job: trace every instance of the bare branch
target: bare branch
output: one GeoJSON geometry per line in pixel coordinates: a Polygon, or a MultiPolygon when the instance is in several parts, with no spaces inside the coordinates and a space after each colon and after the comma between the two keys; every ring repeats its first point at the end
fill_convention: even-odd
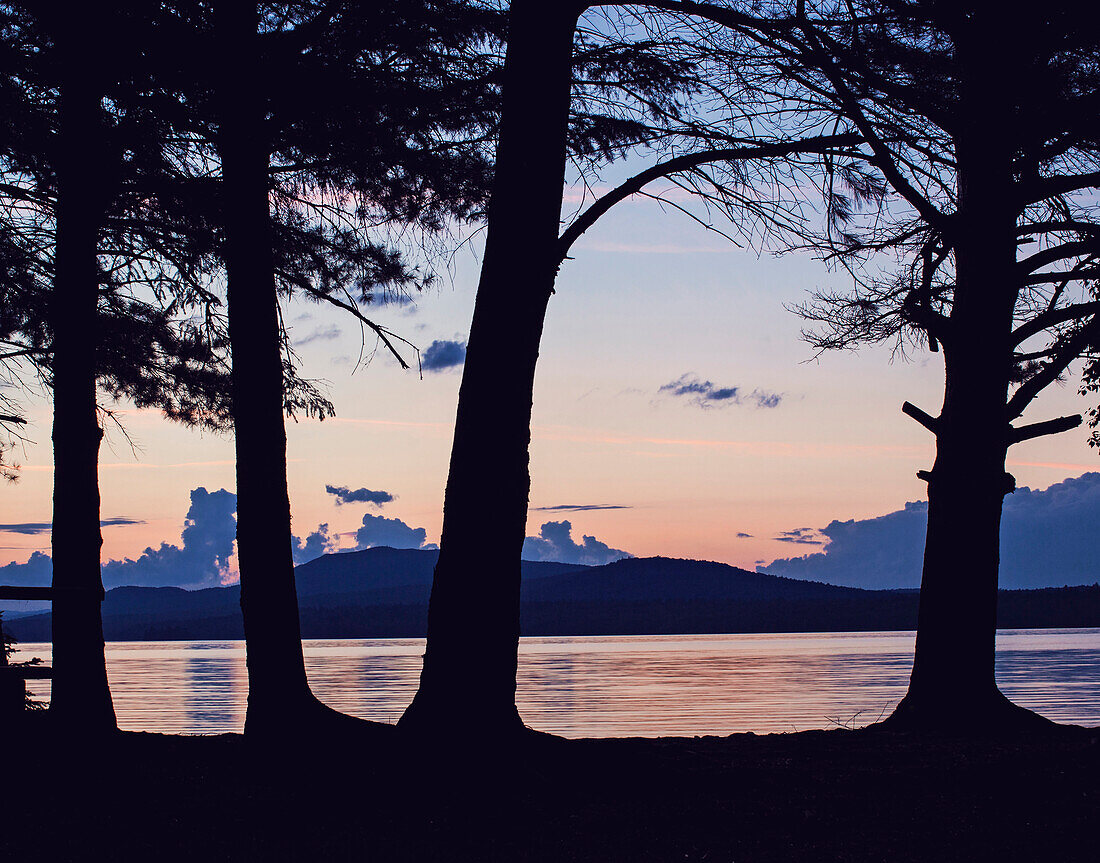
{"type": "Polygon", "coordinates": [[[1053,356],[1037,373],[1026,380],[1009,399],[1007,405],[1007,417],[1010,421],[1021,415],[1031,401],[1047,386],[1058,378],[1075,359],[1079,358],[1082,354],[1100,335],[1100,318],[1094,317],[1078,330],[1055,347],[1053,356]]]}
{"type": "Polygon", "coordinates": [[[1017,263],[1017,269],[1023,273],[1032,273],[1039,268],[1055,262],[1078,256],[1089,255],[1095,255],[1099,250],[1095,241],[1075,241],[1061,244],[1043,249],[1017,263]]]}
{"type": "Polygon", "coordinates": [[[1023,284],[1030,285],[1048,284],[1061,282],[1100,278],[1100,267],[1092,267],[1084,269],[1058,272],[1039,273],[1022,279],[1023,284]]]}
{"type": "Polygon", "coordinates": [[[858,135],[844,134],[811,138],[799,141],[730,148],[712,149],[673,158],[657,164],[629,179],[597,200],[576,219],[563,233],[559,239],[559,263],[565,259],[573,243],[603,215],[616,204],[630,197],[655,180],[711,163],[782,157],[802,153],[824,153],[836,148],[855,145],[861,141],[858,135]]]}
{"type": "Polygon", "coordinates": [[[1100,188],[1100,172],[1092,172],[1069,175],[1062,175],[1040,178],[1026,185],[1020,192],[1027,203],[1032,203],[1076,191],[1100,188]]]}
{"type": "Polygon", "coordinates": [[[1046,421],[1034,423],[1019,427],[1010,427],[1009,440],[1009,446],[1017,443],[1042,436],[1059,433],[1078,427],[1082,421],[1082,416],[1077,414],[1060,417],[1046,421]]]}
{"type": "Polygon", "coordinates": [[[324,292],[309,286],[305,290],[313,297],[347,311],[375,333],[398,362],[403,369],[410,369],[409,364],[398,351],[392,341],[391,337],[417,350],[413,343],[375,323],[363,315],[361,311],[354,305],[324,292]]]}
{"type": "Polygon", "coordinates": [[[810,49],[818,66],[833,86],[846,114],[856,126],[874,155],[868,161],[880,170],[894,188],[920,215],[928,223],[947,235],[952,221],[950,217],[942,212],[907,180],[896,164],[895,155],[885,143],[867,117],[859,101],[848,86],[835,62],[822,47],[815,30],[810,27],[805,15],[805,9],[801,6],[799,15],[800,21],[799,25],[809,44],[810,49]]]}
{"type": "Polygon", "coordinates": [[[1011,344],[1015,346],[1053,326],[1070,321],[1100,314],[1100,300],[1086,303],[1080,303],[1056,309],[1049,310],[1024,323],[1013,332],[1011,344]]]}

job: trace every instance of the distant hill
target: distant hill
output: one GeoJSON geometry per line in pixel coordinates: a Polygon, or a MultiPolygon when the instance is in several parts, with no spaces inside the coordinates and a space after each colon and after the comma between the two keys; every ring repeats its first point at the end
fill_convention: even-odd
{"type": "MultiPolygon", "coordinates": [[[[439,550],[397,549],[383,547],[354,552],[346,552],[326,555],[296,567],[295,574],[300,604],[323,605],[326,599],[348,602],[352,597],[360,605],[380,605],[427,602],[430,592],[434,568],[438,559],[439,550]]],[[[589,568],[581,565],[546,562],[521,561],[521,570],[524,584],[531,584],[589,568]]]]}
{"type": "MultiPolygon", "coordinates": [[[[872,591],[767,575],[718,563],[662,558],[629,558],[599,567],[524,561],[521,628],[525,635],[561,635],[904,630],[916,628],[918,591],[872,591]]],[[[324,556],[295,569],[304,638],[416,637],[425,635],[432,572],[439,552],[377,548],[324,556]]],[[[121,587],[108,591],[103,609],[107,640],[242,639],[238,586],[193,591],[170,588],[121,587]]],[[[998,624],[1006,628],[1100,626],[1100,586],[1000,592],[998,624]]],[[[49,639],[49,613],[6,621],[4,626],[23,642],[49,639]]]]}
{"type": "Polygon", "coordinates": [[[574,567],[572,571],[551,579],[524,582],[523,594],[524,601],[629,602],[696,600],[754,601],[777,599],[813,599],[854,595],[867,591],[746,571],[723,563],[657,557],[653,558],[628,558],[598,567],[574,567]]]}

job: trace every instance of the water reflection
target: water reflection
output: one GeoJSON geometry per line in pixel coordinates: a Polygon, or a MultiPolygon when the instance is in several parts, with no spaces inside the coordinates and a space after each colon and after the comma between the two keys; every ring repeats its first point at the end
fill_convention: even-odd
{"type": "Polygon", "coordinates": [[[997,661],[998,677],[1003,691],[1017,703],[1038,711],[1057,721],[1095,725],[1100,724],[1100,647],[1094,642],[1095,646],[1064,650],[1053,647],[1037,650],[1029,649],[1023,645],[999,652],[997,661]],[[1051,691],[1057,691],[1057,699],[1051,697],[1051,691]]]}
{"type": "Polygon", "coordinates": [[[181,642],[185,647],[185,675],[187,683],[185,725],[178,729],[174,729],[174,733],[185,733],[201,727],[205,733],[220,733],[236,731],[243,728],[247,696],[247,675],[243,642],[181,642]]]}
{"type": "Polygon", "coordinates": [[[340,711],[376,721],[395,722],[412,699],[418,684],[424,643],[422,639],[380,639],[376,640],[321,640],[304,642],[307,675],[314,693],[327,704],[340,711]]]}
{"type": "Polygon", "coordinates": [[[569,736],[605,736],[687,734],[726,734],[737,731],[787,731],[873,721],[901,698],[907,682],[913,638],[911,634],[865,633],[838,635],[693,636],[596,638],[552,644],[532,644],[524,651],[518,699],[523,716],[533,726],[569,736]],[[577,704],[562,710],[557,697],[564,690],[574,694],[577,704]],[[572,661],[566,678],[556,654],[567,650],[572,661]]]}
{"type": "MultiPolygon", "coordinates": [[[[684,735],[784,731],[868,724],[887,713],[906,692],[915,634],[900,632],[867,633],[527,638],[521,642],[517,700],[522,716],[531,727],[568,736],[684,735]]],[[[247,685],[243,642],[112,642],[107,648],[108,672],[120,726],[126,729],[186,733],[218,733],[243,729],[247,685]]],[[[1059,721],[1100,726],[1100,629],[1003,631],[998,636],[997,678],[1008,697],[1059,721]]],[[[304,642],[307,672],[316,695],[336,709],[369,719],[394,723],[412,698],[418,682],[423,639],[382,639],[378,640],[321,640],[304,642]]],[[[21,647],[49,661],[49,645],[27,645],[21,647]]],[[[48,698],[48,681],[33,681],[35,695],[48,698]]]]}

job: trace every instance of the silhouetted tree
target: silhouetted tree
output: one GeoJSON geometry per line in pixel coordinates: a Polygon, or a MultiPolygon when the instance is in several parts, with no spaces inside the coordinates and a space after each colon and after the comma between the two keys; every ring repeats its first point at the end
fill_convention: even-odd
{"type": "Polygon", "coordinates": [[[994,681],[994,641],[1000,519],[1003,497],[1016,486],[1004,468],[1012,444],[1076,427],[1079,415],[1013,426],[1044,388],[1061,377],[1075,360],[1095,352],[1100,334],[1096,285],[1100,233],[1094,194],[1100,175],[1100,123],[1097,119],[1100,47],[1094,31],[1079,26],[1077,4],[1056,2],[1006,10],[984,3],[886,0],[835,4],[776,3],[756,22],[730,12],[707,13],[741,32],[755,31],[766,63],[790,84],[789,94],[830,111],[866,141],[866,161],[878,171],[892,195],[863,221],[852,207],[818,240],[817,249],[847,266],[855,278],[853,292],[820,294],[800,311],[821,326],[807,337],[822,350],[898,338],[943,351],[946,397],[936,418],[907,403],[903,410],[936,435],[936,459],[932,470],[918,473],[928,484],[929,509],[916,652],[909,692],[890,721],[923,726],[1038,721],[1003,698],[994,681]],[[904,266],[890,276],[876,276],[874,253],[897,254],[904,266]]]}
{"type": "Polygon", "coordinates": [[[184,286],[183,296],[174,296],[183,308],[208,300],[194,279],[202,269],[187,257],[202,254],[165,231],[155,217],[154,175],[166,168],[160,127],[142,110],[142,65],[136,62],[147,31],[146,7],[70,11],[13,3],[2,7],[2,96],[7,110],[0,147],[3,175],[0,233],[5,247],[5,267],[0,284],[0,338],[4,343],[3,369],[19,378],[18,365],[29,367],[53,393],[55,466],[53,541],[54,585],[54,679],[51,711],[59,723],[92,731],[114,728],[114,715],[106,679],[100,611],[98,453],[101,436],[97,384],[116,396],[129,395],[138,404],[160,404],[174,417],[218,426],[225,413],[226,379],[204,327],[177,320],[164,295],[184,286]],[[126,46],[104,58],[104,47],[116,39],[126,46]]]}
{"type": "Polygon", "coordinates": [[[520,551],[524,534],[529,486],[530,396],[546,307],[552,290],[558,261],[556,245],[566,163],[575,24],[583,6],[578,3],[543,4],[514,0],[509,11],[507,56],[502,85],[502,118],[484,254],[462,380],[445,500],[442,540],[431,593],[427,645],[419,690],[400,722],[407,726],[460,724],[490,735],[521,725],[514,703],[519,624],[520,551]],[[480,533],[485,521],[496,525],[507,540],[486,548],[480,533]]]}
{"type": "Polygon", "coordinates": [[[294,409],[283,386],[284,340],[279,318],[279,293],[297,292],[338,306],[375,332],[402,364],[390,333],[362,316],[356,301],[370,301],[375,291],[416,285],[418,278],[397,253],[369,237],[368,229],[376,218],[438,232],[450,218],[469,218],[482,205],[489,171],[478,135],[492,117],[482,59],[469,46],[486,38],[486,16],[450,2],[407,2],[369,9],[354,3],[298,3],[262,10],[256,3],[222,2],[213,7],[213,42],[222,61],[217,79],[204,82],[213,112],[212,140],[221,171],[220,195],[233,367],[233,413],[237,456],[238,550],[249,675],[246,733],[269,733],[284,727],[340,717],[313,697],[305,677],[291,547],[284,408],[294,409]]]}
{"type": "Polygon", "coordinates": [[[315,702],[306,682],[290,547],[290,507],[286,481],[286,441],[283,417],[282,353],[270,231],[268,171],[271,150],[258,39],[259,14],[255,3],[224,2],[217,6],[220,55],[224,63],[217,146],[221,163],[229,328],[233,360],[233,393],[238,505],[237,550],[241,576],[241,602],[247,646],[249,689],[246,732],[267,716],[289,715],[295,722],[315,702]]]}
{"type": "Polygon", "coordinates": [[[98,452],[102,434],[98,421],[95,358],[99,334],[96,326],[99,280],[97,260],[99,227],[107,202],[110,172],[101,105],[105,87],[97,74],[107,34],[100,11],[84,5],[77,10],[56,10],[50,23],[57,51],[57,136],[55,164],[57,195],[54,279],[49,318],[53,334],[52,385],[54,400],[54,504],[51,537],[55,599],[52,607],[54,680],[51,695],[51,715],[90,730],[114,728],[115,716],[107,681],[100,605],[103,593],[100,571],[100,500],[98,484],[98,452]]]}
{"type": "Polygon", "coordinates": [[[722,204],[766,221],[798,218],[781,203],[773,209],[751,190],[753,160],[783,165],[800,153],[843,152],[858,136],[748,135],[733,122],[684,121],[677,96],[702,88],[698,67],[707,57],[672,35],[596,46],[576,37],[576,21],[589,3],[550,5],[517,0],[510,5],[507,52],[502,88],[502,118],[484,256],[462,379],[445,501],[441,546],[430,599],[427,648],[418,693],[399,724],[420,731],[461,730],[492,737],[522,728],[515,704],[520,588],[520,555],[524,537],[529,489],[529,443],[534,374],[546,311],[558,270],[574,241],[606,211],[660,177],[680,176],[686,187],[698,190],[715,179],[698,173],[706,165],[734,165],[722,204]],[[638,143],[661,144],[667,157],[599,198],[559,236],[563,186],[568,156],[609,161],[638,143]],[[574,134],[579,116],[595,124],[601,113],[612,121],[607,132],[615,147],[579,148],[574,134]],[[485,545],[481,535],[484,523],[493,523],[503,541],[485,545]],[[641,103],[643,110],[632,116],[630,106],[641,103]]]}

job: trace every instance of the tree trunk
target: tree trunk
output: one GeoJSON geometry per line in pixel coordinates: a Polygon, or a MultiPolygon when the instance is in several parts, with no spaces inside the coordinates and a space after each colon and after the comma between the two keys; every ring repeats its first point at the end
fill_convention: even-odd
{"type": "Polygon", "coordinates": [[[1007,479],[1004,471],[1007,422],[1003,419],[1006,385],[998,385],[997,378],[1004,378],[981,361],[982,346],[968,340],[957,352],[945,347],[947,386],[937,434],[937,454],[928,490],[928,521],[913,671],[908,695],[898,710],[899,716],[907,714],[923,724],[956,724],[986,712],[998,698],[994,677],[994,650],[999,557],[1000,518],[1007,479]]]}
{"type": "Polygon", "coordinates": [[[101,608],[103,591],[100,567],[101,538],[98,454],[102,432],[98,424],[96,371],[98,278],[97,245],[102,207],[102,135],[99,96],[88,70],[95,67],[94,42],[81,22],[87,15],[73,11],[58,16],[57,47],[62,66],[58,109],[55,280],[50,312],[53,330],[54,464],[54,500],[52,537],[53,587],[60,589],[52,605],[53,677],[50,712],[54,720],[74,730],[109,731],[117,727],[106,673],[101,608]]]}
{"type": "Polygon", "coordinates": [[[223,176],[225,247],[237,480],[237,546],[249,685],[245,733],[263,732],[299,722],[304,713],[320,707],[310,692],[305,674],[291,545],[291,516],[287,481],[280,323],[271,244],[268,174],[270,157],[266,131],[266,106],[260,69],[257,4],[226,1],[218,6],[218,21],[227,60],[218,144],[223,176]]]}
{"type": "Polygon", "coordinates": [[[490,735],[522,729],[515,702],[519,626],[520,556],[525,533],[529,488],[529,444],[534,375],[546,309],[555,279],[569,112],[573,34],[581,8],[519,0],[512,2],[503,88],[502,121],[483,262],[461,386],[445,501],[441,547],[430,600],[427,645],[418,693],[400,722],[403,727],[490,735]],[[486,525],[491,525],[493,538],[487,541],[486,525]]]}
{"type": "Polygon", "coordinates": [[[914,664],[908,693],[891,718],[892,723],[931,727],[978,727],[1016,713],[996,687],[994,670],[1000,527],[1004,495],[1015,487],[1005,470],[1009,428],[1006,406],[1012,361],[1011,337],[1017,292],[1015,227],[1019,208],[1013,197],[1013,155],[999,129],[1012,118],[1010,88],[991,64],[985,46],[991,32],[976,21],[973,38],[961,34],[956,47],[961,73],[962,116],[968,121],[955,135],[957,166],[957,226],[953,236],[957,286],[944,348],[945,366],[945,399],[936,429],[937,453],[928,488],[928,520],[914,664]]]}

